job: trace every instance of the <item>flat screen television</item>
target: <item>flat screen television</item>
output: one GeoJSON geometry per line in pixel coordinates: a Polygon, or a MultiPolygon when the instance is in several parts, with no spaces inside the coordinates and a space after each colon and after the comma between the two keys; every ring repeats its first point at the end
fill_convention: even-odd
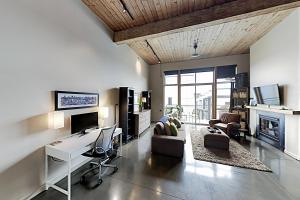
{"type": "Polygon", "coordinates": [[[83,133],[85,133],[85,130],[88,129],[94,128],[98,128],[98,112],[93,112],[91,113],[87,113],[83,114],[73,115],[71,117],[71,132],[72,134],[80,132],[83,133]]]}
{"type": "Polygon", "coordinates": [[[270,85],[262,86],[258,87],[254,87],[255,97],[256,95],[256,100],[258,104],[275,105],[280,105],[281,101],[279,92],[279,88],[278,84],[274,84],[270,85]]]}

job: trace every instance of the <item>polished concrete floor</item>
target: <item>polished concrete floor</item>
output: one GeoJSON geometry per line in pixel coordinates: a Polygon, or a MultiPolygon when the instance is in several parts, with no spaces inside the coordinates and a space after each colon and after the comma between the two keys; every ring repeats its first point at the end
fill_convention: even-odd
{"type": "MultiPolygon", "coordinates": [[[[78,183],[81,172],[89,166],[84,166],[79,170],[75,172],[72,178],[72,200],[89,200],[97,199],[110,200],[150,200],[154,199],[175,200],[181,199],[196,200],[258,200],[262,199],[279,200],[285,200],[300,199],[300,163],[287,155],[267,144],[250,137],[245,141],[240,141],[243,145],[265,164],[273,170],[273,173],[263,172],[194,160],[191,147],[190,136],[187,134],[187,142],[185,146],[185,154],[184,158],[181,162],[175,159],[151,154],[150,149],[150,142],[152,131],[151,128],[138,139],[124,146],[123,156],[115,161],[118,165],[119,171],[111,176],[105,177],[103,183],[97,188],[92,190],[88,190],[78,183]]],[[[50,189],[36,196],[35,200],[66,199],[66,196],[50,188],[50,189]]],[[[199,129],[199,126],[189,126],[188,129],[199,129]]],[[[65,179],[60,184],[65,186],[65,179]]]]}

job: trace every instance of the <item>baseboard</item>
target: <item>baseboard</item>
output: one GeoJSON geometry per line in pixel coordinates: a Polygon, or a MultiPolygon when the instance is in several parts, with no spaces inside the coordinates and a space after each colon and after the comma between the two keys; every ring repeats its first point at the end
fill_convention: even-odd
{"type": "Polygon", "coordinates": [[[284,150],[284,154],[285,153],[290,156],[297,160],[300,160],[300,156],[294,154],[286,150],[284,150]]]}
{"type": "Polygon", "coordinates": [[[42,192],[46,190],[45,184],[44,184],[41,186],[34,192],[27,197],[20,199],[21,200],[29,200],[33,198],[42,192]]]}

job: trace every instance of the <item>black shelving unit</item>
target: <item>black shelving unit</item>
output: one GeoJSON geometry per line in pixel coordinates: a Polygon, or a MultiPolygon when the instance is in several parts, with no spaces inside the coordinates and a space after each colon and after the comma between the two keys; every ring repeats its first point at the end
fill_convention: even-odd
{"type": "Polygon", "coordinates": [[[142,91],[142,97],[145,97],[146,99],[146,103],[144,103],[144,109],[151,109],[151,91],[142,91]]]}
{"type": "Polygon", "coordinates": [[[126,143],[130,141],[130,140],[134,138],[134,114],[133,116],[134,110],[134,89],[127,87],[120,87],[119,92],[119,125],[121,129],[122,127],[122,132],[123,142],[126,143]]]}

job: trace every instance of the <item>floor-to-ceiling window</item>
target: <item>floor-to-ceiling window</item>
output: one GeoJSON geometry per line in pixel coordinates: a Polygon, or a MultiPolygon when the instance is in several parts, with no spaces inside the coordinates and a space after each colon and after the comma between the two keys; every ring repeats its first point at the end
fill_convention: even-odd
{"type": "Polygon", "coordinates": [[[236,68],[235,64],[230,66],[221,66],[216,68],[216,118],[218,118],[224,113],[229,111],[231,106],[232,101],[231,100],[231,93],[234,86],[235,76],[236,72],[236,68]]]}
{"type": "Polygon", "coordinates": [[[171,114],[170,113],[172,112],[172,109],[179,105],[178,98],[178,71],[170,71],[165,73],[164,90],[164,105],[165,113],[171,114]]]}
{"type": "Polygon", "coordinates": [[[191,69],[165,72],[165,83],[164,88],[165,98],[164,102],[165,106],[165,113],[170,114],[171,110],[178,105],[181,107],[181,111],[180,117],[183,122],[195,124],[207,124],[210,119],[214,117],[219,117],[222,112],[229,112],[231,91],[233,85],[232,81],[235,74],[235,66],[224,66],[213,68],[214,67],[207,68],[191,69]],[[215,70],[219,68],[221,70],[215,70]]]}

